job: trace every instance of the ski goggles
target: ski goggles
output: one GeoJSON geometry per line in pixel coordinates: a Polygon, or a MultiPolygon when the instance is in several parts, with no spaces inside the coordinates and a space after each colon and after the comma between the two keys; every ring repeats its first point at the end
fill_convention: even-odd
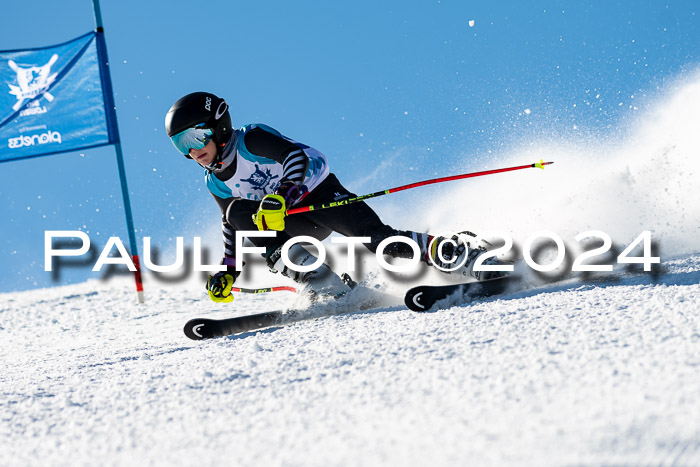
{"type": "Polygon", "coordinates": [[[189,156],[190,149],[201,149],[205,147],[212,138],[213,134],[212,130],[208,128],[204,128],[204,124],[200,124],[195,127],[187,129],[172,136],[171,140],[176,149],[184,155],[189,156]]]}

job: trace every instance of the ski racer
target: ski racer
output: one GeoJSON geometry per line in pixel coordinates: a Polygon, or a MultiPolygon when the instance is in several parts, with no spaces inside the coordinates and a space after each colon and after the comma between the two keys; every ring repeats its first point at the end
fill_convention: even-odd
{"type": "MultiPolygon", "coordinates": [[[[385,224],[365,202],[358,202],[333,208],[307,212],[287,217],[285,212],[290,208],[343,200],[357,196],[345,188],[331,171],[326,157],[316,149],[295,141],[264,124],[250,124],[237,129],[233,129],[228,105],[225,100],[207,92],[195,92],[178,99],[168,111],[165,120],[166,131],[176,149],[186,157],[193,160],[205,169],[205,183],[221,210],[224,245],[224,256],[221,262],[228,269],[210,276],[207,285],[209,297],[216,302],[232,302],[231,288],[240,274],[236,269],[235,232],[239,230],[276,230],[275,238],[248,238],[254,245],[265,248],[265,261],[272,272],[279,272],[299,283],[308,284],[312,291],[335,295],[348,291],[348,285],[325,264],[313,271],[301,273],[287,268],[281,260],[282,245],[292,237],[304,235],[323,240],[333,232],[352,237],[369,237],[372,241],[364,245],[374,253],[381,241],[392,236],[406,236],[418,244],[422,262],[447,268],[452,264],[465,263],[449,273],[485,280],[488,273],[473,271],[474,262],[485,250],[481,248],[468,248],[469,242],[454,236],[445,245],[440,256],[437,246],[444,238],[435,239],[427,233],[397,230],[385,224]]],[[[313,264],[317,258],[297,243],[289,251],[289,258],[299,265],[313,264]]],[[[397,242],[389,245],[383,252],[393,257],[410,258],[413,254],[412,248],[404,243],[397,242]]],[[[489,258],[483,264],[496,264],[495,258],[489,258]]]]}

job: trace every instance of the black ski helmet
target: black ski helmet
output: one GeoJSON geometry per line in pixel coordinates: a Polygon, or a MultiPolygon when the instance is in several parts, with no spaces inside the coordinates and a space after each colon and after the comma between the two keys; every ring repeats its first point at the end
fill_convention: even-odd
{"type": "MultiPolygon", "coordinates": [[[[174,103],[167,113],[165,119],[165,126],[167,134],[171,137],[187,129],[203,123],[213,132],[213,139],[217,147],[217,155],[220,156],[221,150],[230,140],[232,133],[232,126],[227,104],[224,99],[207,92],[195,92],[182,97],[174,103]]],[[[189,158],[188,154],[184,155],[189,158]]]]}

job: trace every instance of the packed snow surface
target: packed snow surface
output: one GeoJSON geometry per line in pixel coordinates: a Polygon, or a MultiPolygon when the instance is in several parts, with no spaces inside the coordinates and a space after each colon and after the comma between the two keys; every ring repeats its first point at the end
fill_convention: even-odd
{"type": "MultiPolygon", "coordinates": [[[[452,300],[440,311],[420,314],[407,310],[400,299],[410,283],[382,279],[371,266],[362,277],[396,300],[373,310],[321,317],[263,331],[207,341],[189,341],[181,331],[186,321],[198,317],[218,318],[288,308],[290,294],[239,295],[232,304],[214,305],[205,295],[201,281],[165,285],[152,281],[146,283],[147,304],[136,305],[131,281],[112,280],[0,295],[0,465],[218,465],[269,466],[398,465],[402,466],[626,464],[700,465],[700,177],[700,79],[696,76],[681,84],[634,122],[626,140],[582,145],[533,141],[474,170],[520,165],[541,159],[556,162],[546,169],[516,172],[382,198],[381,216],[395,228],[437,232],[469,230],[506,232],[519,245],[534,232],[549,229],[571,245],[578,232],[603,230],[620,249],[648,230],[663,254],[660,276],[626,276],[614,283],[560,283],[466,305],[452,300]]],[[[456,155],[454,173],[466,172],[463,161],[482,160],[456,155]]],[[[414,280],[432,284],[438,272],[414,280]]],[[[220,246],[218,222],[211,227],[220,246]]],[[[272,286],[257,279],[248,285],[272,286]]]]}
{"type": "Polygon", "coordinates": [[[147,304],[137,306],[130,281],[97,282],[0,295],[0,350],[4,358],[0,380],[0,465],[391,465],[414,466],[435,465],[700,464],[700,254],[664,262],[664,273],[654,281],[629,277],[613,284],[561,284],[429,313],[413,313],[401,305],[315,319],[253,333],[205,341],[188,341],[181,329],[193,317],[222,317],[283,307],[290,297],[285,293],[237,297],[233,304],[218,306],[208,301],[201,287],[147,285],[147,304]]]}

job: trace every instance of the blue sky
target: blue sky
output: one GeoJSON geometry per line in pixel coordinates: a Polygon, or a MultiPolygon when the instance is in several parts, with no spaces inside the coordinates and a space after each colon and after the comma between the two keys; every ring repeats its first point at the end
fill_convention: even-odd
{"type": "MultiPolygon", "coordinates": [[[[202,185],[202,171],[175,151],[162,129],[165,112],[177,98],[192,91],[207,90],[227,98],[235,125],[264,121],[290,137],[320,149],[330,160],[332,169],[349,188],[361,193],[486,166],[501,152],[525,140],[615,138],[622,136],[626,123],[672,80],[697,70],[700,39],[697,1],[497,2],[429,1],[343,2],[143,2],[104,2],[102,8],[121,134],[138,238],[147,235],[167,249],[176,235],[194,236],[218,224],[218,209],[202,185]],[[384,167],[370,178],[365,177],[384,161],[384,167]]],[[[0,261],[4,267],[0,291],[20,290],[97,277],[86,268],[65,270],[59,283],[43,270],[44,230],[84,230],[102,247],[110,235],[127,239],[114,153],[109,147],[0,165],[0,261]]],[[[28,48],[61,43],[95,28],[91,1],[40,2],[31,0],[4,5],[0,28],[0,49],[28,48]]]]}

